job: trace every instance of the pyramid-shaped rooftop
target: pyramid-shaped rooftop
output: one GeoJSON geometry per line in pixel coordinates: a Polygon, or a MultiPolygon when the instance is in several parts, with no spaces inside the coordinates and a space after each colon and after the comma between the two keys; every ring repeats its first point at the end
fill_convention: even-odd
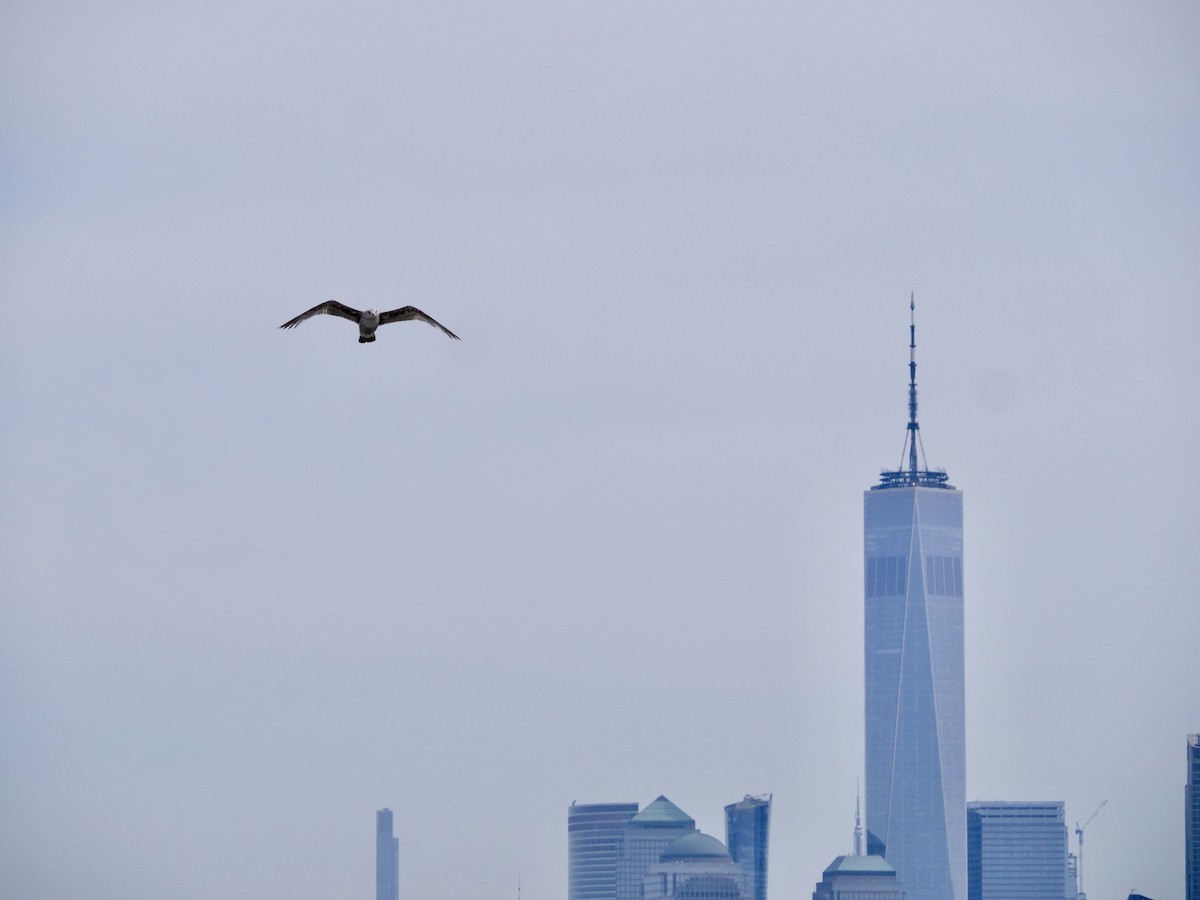
{"type": "Polygon", "coordinates": [[[864,875],[895,876],[895,870],[882,856],[872,855],[846,855],[837,857],[823,872],[827,875],[835,872],[840,874],[851,875],[864,875]]]}
{"type": "Polygon", "coordinates": [[[640,811],[629,820],[631,824],[635,823],[644,827],[695,827],[695,821],[664,796],[660,795],[657,799],[640,811]]]}

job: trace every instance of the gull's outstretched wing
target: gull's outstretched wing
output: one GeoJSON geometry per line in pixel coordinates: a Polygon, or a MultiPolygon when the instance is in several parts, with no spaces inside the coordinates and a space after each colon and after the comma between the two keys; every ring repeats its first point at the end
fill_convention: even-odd
{"type": "Polygon", "coordinates": [[[305,320],[315,315],[324,314],[339,316],[358,323],[362,317],[360,312],[337,301],[331,300],[317,305],[280,326],[282,328],[288,329],[293,328],[305,320]]]}
{"type": "Polygon", "coordinates": [[[452,339],[460,340],[459,337],[433,318],[417,308],[412,306],[407,306],[393,310],[380,313],[380,325],[413,319],[423,321],[439,329],[452,339]]]}

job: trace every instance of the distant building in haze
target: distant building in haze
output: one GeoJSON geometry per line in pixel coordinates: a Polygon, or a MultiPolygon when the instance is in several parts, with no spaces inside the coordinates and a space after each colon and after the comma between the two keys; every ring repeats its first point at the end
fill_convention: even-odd
{"type": "Polygon", "coordinates": [[[398,900],[398,840],[393,833],[393,815],[390,809],[377,810],[376,819],[376,900],[398,900]]]}
{"type": "Polygon", "coordinates": [[[863,843],[863,831],[861,822],[860,807],[860,797],[856,794],[855,825],[853,835],[853,855],[859,856],[864,854],[863,843]]]}
{"type": "Polygon", "coordinates": [[[1200,734],[1190,734],[1187,739],[1187,780],[1185,788],[1185,831],[1186,881],[1185,894],[1186,900],[1200,900],[1200,734]]]}
{"type": "Polygon", "coordinates": [[[967,805],[968,900],[1075,900],[1075,887],[1068,860],[1068,834],[1062,801],[1049,802],[974,802],[967,805]]]}
{"type": "Polygon", "coordinates": [[[752,900],[751,878],[744,867],[735,862],[725,846],[717,839],[695,830],[673,841],[662,851],[658,862],[648,867],[643,877],[643,900],[752,900]]]}
{"type": "Polygon", "coordinates": [[[741,865],[750,878],[751,900],[767,900],[767,873],[771,796],[746,796],[744,800],[725,806],[726,845],[733,861],[741,865]]]}
{"type": "Polygon", "coordinates": [[[813,900],[906,900],[906,893],[899,881],[895,869],[882,857],[875,855],[851,855],[837,857],[823,872],[822,881],[817,884],[812,896],[813,900]]]}
{"type": "Polygon", "coordinates": [[[623,829],[621,854],[617,868],[617,887],[616,900],[643,900],[643,879],[649,867],[658,863],[664,850],[678,838],[697,832],[694,820],[662,795],[627,821],[623,829]]]}
{"type": "Polygon", "coordinates": [[[617,900],[617,869],[622,850],[624,826],[638,811],[638,803],[617,803],[579,804],[573,803],[568,809],[568,900],[617,900]]]}
{"type": "Polygon", "coordinates": [[[910,374],[905,466],[888,472],[864,496],[866,814],[867,854],[884,856],[913,900],[966,900],[965,700],[964,693],[963,575],[963,494],[950,485],[945,471],[928,469],[924,463],[917,417],[915,325],[910,323],[910,374]]]}
{"type": "Polygon", "coordinates": [[[698,831],[694,820],[663,795],[639,811],[637,803],[572,804],[568,809],[568,900],[766,900],[768,849],[771,796],[749,796],[725,807],[726,833],[730,846],[698,831]]]}

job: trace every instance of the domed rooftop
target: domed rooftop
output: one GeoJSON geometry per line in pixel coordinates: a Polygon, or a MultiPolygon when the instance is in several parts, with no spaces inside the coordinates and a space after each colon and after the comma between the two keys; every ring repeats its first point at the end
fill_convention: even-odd
{"type": "Polygon", "coordinates": [[[660,858],[661,862],[698,860],[721,861],[733,861],[724,844],[712,836],[696,831],[678,838],[666,847],[660,858]]]}

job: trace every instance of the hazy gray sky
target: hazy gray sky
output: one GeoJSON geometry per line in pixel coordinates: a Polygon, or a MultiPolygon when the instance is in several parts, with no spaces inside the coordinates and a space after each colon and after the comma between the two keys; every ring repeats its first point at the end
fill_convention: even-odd
{"type": "Polygon", "coordinates": [[[1200,7],[1193,3],[930,4],[61,2],[13,0],[0,9],[0,265],[6,326],[0,336],[0,503],[0,891],[5,897],[104,900],[372,897],[375,809],[395,808],[405,898],[516,897],[561,900],[566,890],[566,808],[570,802],[672,800],[720,838],[722,804],[772,791],[771,896],[803,899],[833,857],[849,849],[862,755],[862,491],[899,462],[904,433],[909,291],[917,294],[921,419],[928,458],[965,491],[969,799],[1064,799],[1071,824],[1109,800],[1086,834],[1086,886],[1093,897],[1182,897],[1184,734],[1200,730],[1197,464],[1200,312],[1200,7]],[[463,337],[459,344],[418,323],[390,326],[362,347],[349,323],[324,317],[283,333],[278,324],[329,297],[364,308],[417,304],[463,337]]]}

